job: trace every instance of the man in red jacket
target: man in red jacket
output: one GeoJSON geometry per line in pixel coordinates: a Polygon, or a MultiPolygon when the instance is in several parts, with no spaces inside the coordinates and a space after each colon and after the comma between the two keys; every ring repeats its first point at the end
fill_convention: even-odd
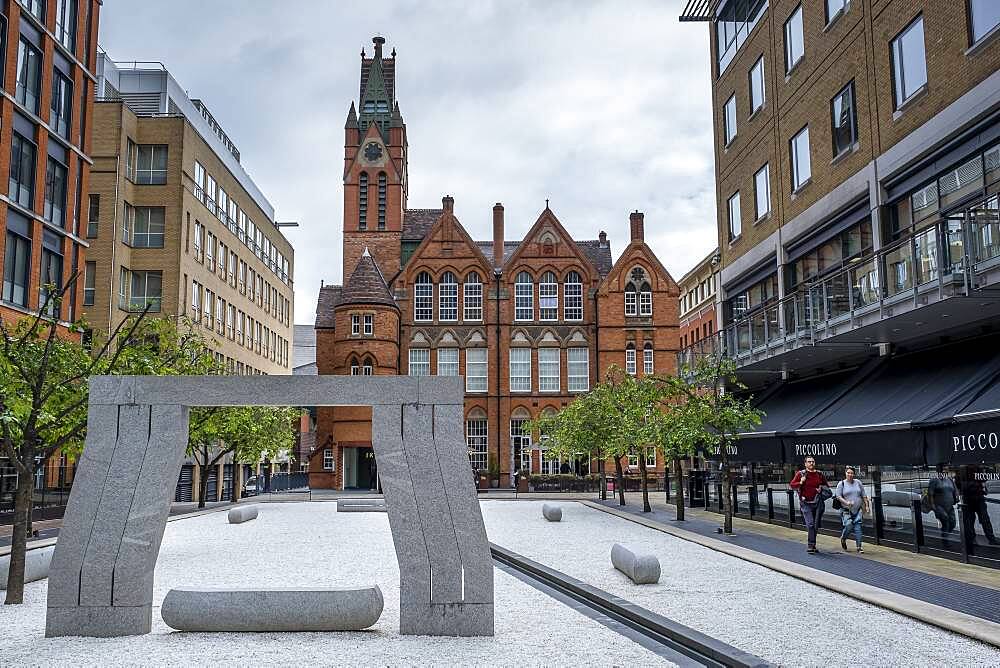
{"type": "Polygon", "coordinates": [[[817,553],[816,540],[817,530],[821,524],[822,516],[825,509],[825,503],[821,496],[820,488],[830,486],[822,472],[817,471],[815,459],[810,456],[805,459],[805,470],[797,471],[794,477],[790,483],[790,487],[798,491],[801,511],[807,528],[807,553],[817,553]]]}

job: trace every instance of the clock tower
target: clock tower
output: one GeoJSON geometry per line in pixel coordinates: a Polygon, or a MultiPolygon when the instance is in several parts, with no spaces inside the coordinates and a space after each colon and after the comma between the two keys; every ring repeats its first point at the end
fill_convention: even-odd
{"type": "Polygon", "coordinates": [[[358,108],[351,104],[345,127],[343,254],[343,277],[351,276],[366,247],[387,280],[396,275],[401,265],[401,245],[403,214],[407,197],[407,148],[406,131],[395,95],[395,49],[389,57],[383,57],[384,38],[376,35],[373,39],[374,52],[370,59],[362,49],[358,108]]]}

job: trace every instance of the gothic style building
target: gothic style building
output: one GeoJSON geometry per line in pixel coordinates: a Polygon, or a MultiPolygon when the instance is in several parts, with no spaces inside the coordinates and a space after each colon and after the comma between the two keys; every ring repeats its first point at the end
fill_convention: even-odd
{"type": "MultiPolygon", "coordinates": [[[[499,471],[502,485],[509,484],[513,474],[597,473],[596,461],[550,461],[539,446],[537,436],[521,432],[525,420],[559,409],[597,383],[612,363],[638,375],[674,371],[678,346],[678,286],[643,240],[643,213],[630,214],[630,242],[615,263],[605,232],[595,240],[576,241],[547,205],[522,240],[504,240],[504,207],[498,203],[492,210],[492,240],[474,241],[455,214],[453,197],[445,196],[439,209],[408,209],[407,131],[396,98],[396,56],[383,57],[384,38],[375,37],[373,58],[361,56],[360,107],[351,106],[345,127],[343,284],[320,288],[315,325],[318,374],[358,374],[463,375],[466,380],[466,434],[473,468],[499,471]]],[[[332,488],[375,488],[378,474],[372,450],[369,407],[318,409],[316,444],[309,461],[310,486],[332,488]]],[[[647,461],[661,471],[663,462],[649,452],[647,461]]]]}

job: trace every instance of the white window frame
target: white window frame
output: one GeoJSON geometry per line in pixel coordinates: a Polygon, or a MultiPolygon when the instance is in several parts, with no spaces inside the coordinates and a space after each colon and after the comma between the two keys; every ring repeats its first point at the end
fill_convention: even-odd
{"type": "Polygon", "coordinates": [[[554,273],[550,271],[546,271],[541,277],[539,281],[538,291],[539,299],[539,321],[557,321],[559,313],[559,287],[558,280],[554,273]]]}
{"type": "Polygon", "coordinates": [[[430,375],[430,348],[409,348],[408,359],[409,361],[408,372],[410,376],[426,376],[430,375]]]}
{"type": "Polygon", "coordinates": [[[458,285],[457,278],[452,272],[448,271],[442,275],[442,281],[438,284],[439,306],[438,320],[441,322],[454,322],[458,320],[458,285]]]}
{"type": "Polygon", "coordinates": [[[331,472],[335,471],[335,459],[333,455],[333,450],[329,448],[323,450],[323,470],[331,472]]]}
{"type": "Polygon", "coordinates": [[[469,416],[466,420],[466,434],[467,444],[470,460],[470,464],[474,470],[486,470],[488,466],[488,419],[485,415],[469,416]]]}
{"type": "Polygon", "coordinates": [[[483,316],[483,285],[479,277],[478,273],[470,272],[465,278],[465,282],[463,286],[464,316],[464,321],[481,321],[483,316]]]}
{"type": "Polygon", "coordinates": [[[748,75],[749,83],[750,115],[753,115],[757,111],[763,107],[766,101],[766,85],[764,67],[764,57],[762,54],[751,68],[748,75]],[[755,91],[755,83],[759,89],[760,97],[756,100],[755,91]]]}
{"type": "Polygon", "coordinates": [[[585,347],[572,347],[567,349],[567,388],[569,392],[585,392],[589,391],[589,379],[590,375],[589,360],[589,348],[585,347]]]}
{"type": "Polygon", "coordinates": [[[570,271],[567,275],[563,286],[564,296],[564,319],[568,321],[582,321],[584,317],[583,291],[582,279],[577,271],[570,271]]]}
{"type": "Polygon", "coordinates": [[[361,331],[361,320],[360,315],[356,314],[351,314],[351,336],[359,336],[361,331]]]}
{"type": "Polygon", "coordinates": [[[790,73],[804,57],[804,41],[802,11],[802,6],[801,4],[796,7],[784,24],[784,47],[786,70],[786,74],[790,73]]]}
{"type": "Polygon", "coordinates": [[[648,343],[644,345],[643,352],[643,371],[644,375],[650,375],[654,374],[654,351],[652,345],[648,343]]]}
{"type": "Polygon", "coordinates": [[[531,348],[525,347],[511,347],[509,350],[509,371],[510,393],[530,393],[532,384],[531,348]]]}
{"type": "Polygon", "coordinates": [[[652,301],[652,290],[642,290],[642,286],[640,286],[639,299],[639,317],[651,317],[653,304],[652,301]]]}
{"type": "Polygon", "coordinates": [[[436,375],[441,376],[459,376],[459,349],[455,347],[437,348],[437,364],[436,375]]]}
{"type": "Polygon", "coordinates": [[[729,236],[729,241],[731,242],[739,238],[742,232],[740,192],[737,191],[727,199],[727,217],[729,236]]]}
{"type": "Polygon", "coordinates": [[[429,322],[433,320],[433,307],[434,303],[433,296],[434,288],[432,280],[430,276],[427,272],[421,272],[417,277],[414,287],[414,321],[419,322],[429,322]]]}
{"type": "Polygon", "coordinates": [[[724,146],[728,147],[733,141],[737,134],[737,111],[735,93],[726,100],[723,108],[724,142],[724,146]]]}
{"type": "Polygon", "coordinates": [[[655,468],[656,465],[657,451],[656,447],[652,446],[647,446],[645,449],[645,454],[646,460],[645,464],[647,468],[655,468]]]}
{"type": "Polygon", "coordinates": [[[636,364],[636,350],[633,344],[627,347],[626,346],[625,354],[626,364],[625,362],[626,373],[633,376],[637,375],[636,364]]]}
{"type": "Polygon", "coordinates": [[[765,163],[763,167],[754,174],[754,188],[755,216],[758,221],[767,216],[771,210],[771,202],[769,172],[769,164],[765,163]]]}
{"type": "Polygon", "coordinates": [[[515,281],[515,321],[532,321],[534,318],[534,280],[528,272],[522,271],[517,274],[515,281]],[[521,279],[525,278],[529,278],[529,282],[525,282],[521,279]]]}
{"type": "Polygon", "coordinates": [[[561,389],[561,349],[553,347],[544,347],[538,349],[538,360],[539,392],[552,393],[558,393],[561,389]]]}
{"type": "Polygon", "coordinates": [[[374,326],[374,318],[373,314],[363,314],[363,332],[364,336],[373,336],[374,326]]]}
{"type": "Polygon", "coordinates": [[[926,53],[926,40],[922,13],[908,24],[890,43],[893,78],[894,109],[898,110],[927,86],[926,53]],[[921,57],[918,63],[905,63],[903,57],[904,53],[903,44],[906,39],[910,37],[917,38],[911,32],[919,29],[919,42],[921,49],[921,57]],[[908,80],[913,82],[912,86],[908,85],[908,80]]]}
{"type": "Polygon", "coordinates": [[[809,128],[807,124],[789,140],[789,144],[792,184],[792,191],[796,192],[807,184],[811,178],[811,160],[809,136],[809,128]],[[800,161],[799,150],[800,142],[804,142],[804,161],[800,161]]]}
{"type": "Polygon", "coordinates": [[[466,392],[484,392],[488,391],[488,348],[468,348],[466,351],[466,392]]]}
{"type": "Polygon", "coordinates": [[[625,316],[630,317],[638,315],[638,293],[633,283],[631,283],[626,286],[626,290],[624,294],[625,300],[625,316]],[[633,287],[630,291],[629,286],[633,287]]]}

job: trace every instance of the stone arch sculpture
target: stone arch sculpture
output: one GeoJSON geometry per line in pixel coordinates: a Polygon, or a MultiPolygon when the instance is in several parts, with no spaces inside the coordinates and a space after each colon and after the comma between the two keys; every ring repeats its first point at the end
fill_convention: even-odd
{"type": "Polygon", "coordinates": [[[467,458],[463,426],[464,381],[461,377],[347,376],[164,377],[106,376],[91,379],[87,437],[53,558],[48,591],[46,636],[117,636],[149,633],[151,628],[153,573],[187,442],[189,407],[200,406],[271,405],[300,406],[371,405],[372,433],[400,574],[400,631],[404,634],[469,636],[493,635],[493,568],[487,537],[467,458]]]}

